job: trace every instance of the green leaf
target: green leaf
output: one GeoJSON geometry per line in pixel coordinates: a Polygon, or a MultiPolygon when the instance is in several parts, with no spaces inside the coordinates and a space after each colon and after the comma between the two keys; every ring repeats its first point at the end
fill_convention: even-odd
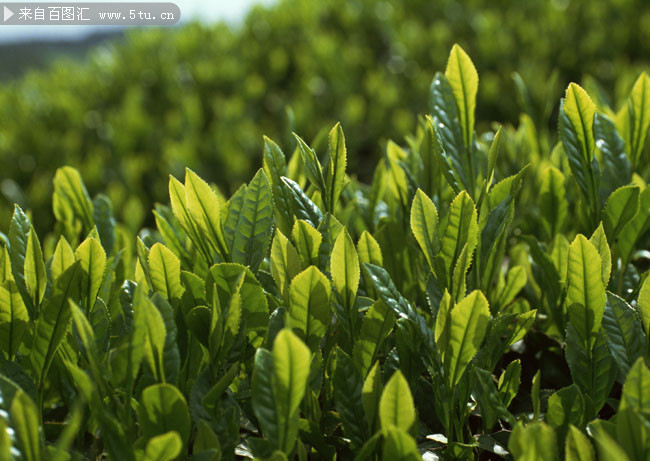
{"type": "Polygon", "coordinates": [[[490,319],[489,303],[481,291],[475,290],[454,307],[451,312],[449,338],[444,356],[444,365],[448,387],[453,388],[460,380],[467,366],[478,350],[485,336],[490,319]]]}
{"type": "Polygon", "coordinates": [[[183,447],[183,442],[177,431],[170,431],[163,434],[152,437],[148,440],[145,449],[144,458],[148,461],[171,461],[179,456],[183,447]]]}
{"type": "Polygon", "coordinates": [[[276,337],[272,353],[262,348],[257,351],[252,382],[253,395],[252,400],[253,409],[259,421],[264,434],[274,447],[280,449],[287,454],[292,452],[298,432],[298,422],[300,405],[305,393],[309,373],[310,353],[308,348],[290,330],[282,329],[276,337]]]}
{"type": "Polygon", "coordinates": [[[83,295],[88,303],[85,310],[90,311],[97,297],[104,278],[104,272],[106,268],[106,254],[100,243],[96,239],[89,237],[75,250],[75,258],[80,262],[83,273],[82,290],[83,295]]]}
{"type": "Polygon", "coordinates": [[[498,384],[498,390],[506,407],[508,407],[516,395],[519,389],[521,377],[521,361],[517,359],[511,362],[500,376],[498,384]]]}
{"type": "Polygon", "coordinates": [[[353,325],[356,324],[357,314],[354,309],[354,305],[360,279],[360,272],[359,261],[355,246],[346,229],[344,229],[337,237],[334,244],[331,256],[331,275],[334,288],[339,295],[348,313],[353,325]]]}
{"type": "Polygon", "coordinates": [[[540,390],[541,374],[541,370],[538,370],[534,376],[532,381],[531,390],[531,397],[533,409],[533,420],[536,421],[539,419],[540,411],[540,390]]]}
{"type": "Polygon", "coordinates": [[[546,416],[546,422],[552,427],[556,429],[557,438],[560,443],[563,443],[570,425],[582,426],[584,417],[585,407],[584,399],[580,390],[574,383],[573,385],[561,389],[552,394],[549,398],[546,416]]]}
{"type": "Polygon", "coordinates": [[[446,228],[441,240],[441,245],[440,256],[443,258],[447,272],[455,265],[466,244],[468,248],[467,254],[471,253],[477,244],[479,231],[477,217],[477,212],[473,201],[467,192],[463,191],[454,199],[451,205],[446,228]]]}
{"type": "Polygon", "coordinates": [[[396,319],[392,311],[381,301],[376,301],[367,311],[361,323],[361,327],[358,338],[353,348],[353,357],[355,364],[364,376],[367,372],[374,361],[379,350],[382,344],[392,329],[396,319]]]}
{"type": "Polygon", "coordinates": [[[112,202],[105,194],[98,194],[93,201],[94,214],[93,219],[102,245],[107,255],[111,255],[115,241],[115,231],[116,223],[113,214],[112,202]]]}
{"type": "Polygon", "coordinates": [[[483,426],[486,432],[490,430],[495,424],[499,416],[503,416],[507,421],[512,421],[512,417],[509,414],[503,401],[495,385],[492,374],[488,371],[476,367],[473,368],[476,384],[473,394],[475,397],[480,408],[483,426]]]}
{"type": "Polygon", "coordinates": [[[135,292],[135,296],[133,302],[133,307],[136,326],[144,330],[143,356],[153,374],[154,378],[158,381],[165,381],[164,373],[163,356],[165,345],[165,340],[167,331],[162,316],[160,312],[146,294],[142,288],[138,287],[135,292]]]}
{"type": "MultiPolygon", "coordinates": [[[[193,228],[200,230],[199,238],[203,237],[207,239],[215,250],[219,253],[223,259],[227,256],[224,233],[221,220],[221,213],[222,205],[213,189],[195,173],[187,167],[185,173],[185,201],[184,203],[179,200],[172,200],[172,207],[177,218],[181,223],[185,223],[185,227],[193,226],[193,228]],[[179,217],[181,207],[185,209],[182,215],[182,221],[179,217]]],[[[179,188],[178,194],[182,193],[179,188]]]]}
{"type": "Polygon", "coordinates": [[[613,190],[631,183],[631,168],[625,148],[625,143],[619,134],[613,121],[604,114],[597,112],[595,115],[593,128],[596,146],[601,153],[602,165],[602,175],[600,196],[602,201],[611,194],[613,190]]]}
{"type": "Polygon", "coordinates": [[[243,311],[247,329],[264,335],[268,327],[269,317],[268,304],[263,289],[249,268],[239,264],[227,263],[215,264],[210,269],[210,277],[207,284],[207,299],[212,299],[213,295],[212,290],[213,286],[212,281],[216,283],[217,296],[219,300],[219,305],[224,306],[228,305],[232,297],[238,289],[241,297],[243,311]]]}
{"type": "Polygon", "coordinates": [[[180,260],[166,247],[160,243],[155,243],[151,248],[148,255],[148,263],[154,290],[169,300],[176,299],[180,299],[184,291],[181,281],[181,271],[180,260]]]}
{"type": "Polygon", "coordinates": [[[595,144],[593,132],[593,122],[596,109],[593,103],[585,91],[575,83],[571,83],[567,89],[565,98],[562,102],[559,113],[559,136],[567,156],[571,170],[592,212],[597,213],[600,207],[598,195],[598,176],[595,169],[598,165],[593,156],[595,144]]]}
{"type": "Polygon", "coordinates": [[[597,229],[593,233],[589,240],[598,251],[601,258],[602,268],[602,276],[603,284],[606,288],[610,280],[611,266],[611,253],[602,223],[602,221],[597,229]]]}
{"type": "Polygon", "coordinates": [[[80,339],[81,349],[89,363],[92,374],[96,384],[104,396],[106,391],[104,387],[103,376],[98,358],[94,334],[90,323],[84,314],[74,301],[70,301],[71,314],[76,333],[80,339]]]}
{"type": "Polygon", "coordinates": [[[572,424],[569,424],[565,447],[565,461],[595,461],[595,455],[593,447],[586,435],[582,431],[572,424]]]}
{"type": "Polygon", "coordinates": [[[305,268],[312,264],[314,265],[318,264],[318,259],[319,251],[323,238],[320,232],[306,221],[302,220],[297,220],[294,225],[292,231],[292,238],[294,242],[302,264],[305,268]]]}
{"type": "Polygon", "coordinates": [[[606,335],[609,349],[619,368],[621,376],[626,376],[631,366],[636,362],[637,358],[643,356],[645,350],[646,338],[640,321],[637,316],[636,312],[621,298],[612,293],[607,292],[607,302],[604,313],[602,325],[606,335]]]}
{"type": "Polygon", "coordinates": [[[634,170],[639,163],[644,149],[647,134],[650,124],[650,78],[644,71],[636,81],[633,87],[628,100],[628,111],[630,123],[630,134],[626,137],[627,147],[634,170]]]}
{"type": "Polygon", "coordinates": [[[11,263],[11,272],[18,288],[22,296],[31,319],[34,320],[37,315],[35,307],[33,304],[32,298],[29,294],[25,281],[25,262],[28,240],[28,236],[32,227],[28,217],[18,205],[14,205],[14,210],[9,229],[9,255],[11,263]]]}
{"type": "Polygon", "coordinates": [[[324,196],[324,200],[326,203],[325,210],[330,210],[326,193],[327,189],[323,175],[322,167],[314,150],[309,147],[297,134],[293,133],[298,145],[307,178],[324,196]]]}
{"type": "Polygon", "coordinates": [[[650,411],[650,371],[644,362],[643,358],[638,358],[634,364],[630,369],[625,380],[619,408],[619,412],[629,408],[646,413],[650,411]]]}
{"type": "Polygon", "coordinates": [[[605,289],[602,278],[602,261],[597,249],[582,235],[578,235],[572,243],[569,252],[568,275],[568,287],[566,301],[566,305],[569,309],[569,316],[576,331],[587,343],[589,347],[593,347],[596,335],[600,327],[606,301],[605,289]]]}
{"type": "Polygon", "coordinates": [[[335,208],[341,194],[346,184],[345,172],[347,163],[347,158],[344,134],[340,124],[338,122],[329,133],[328,139],[329,141],[329,161],[325,180],[326,182],[328,199],[325,201],[329,205],[328,212],[334,213],[335,208]]]}
{"type": "Polygon", "coordinates": [[[566,200],[565,183],[565,178],[562,172],[554,167],[549,167],[541,173],[541,177],[539,195],[539,204],[542,223],[548,237],[551,238],[562,230],[564,224],[568,213],[568,201],[566,200]]]}
{"type": "Polygon", "coordinates": [[[330,294],[330,281],[314,266],[310,266],[293,279],[290,286],[290,300],[287,318],[287,326],[300,333],[300,337],[304,339],[312,351],[318,350],[322,339],[327,331],[331,321],[330,294]]]}
{"type": "Polygon", "coordinates": [[[605,214],[604,221],[606,233],[613,242],[616,239],[626,224],[636,215],[639,208],[639,187],[630,185],[621,187],[615,190],[608,199],[605,208],[605,214]]]}
{"type": "Polygon", "coordinates": [[[283,186],[291,196],[293,200],[293,208],[296,219],[302,219],[306,221],[315,228],[319,226],[324,214],[313,201],[308,197],[297,183],[286,177],[282,177],[283,186]]]}
{"type": "Polygon", "coordinates": [[[617,375],[617,368],[607,346],[605,335],[602,329],[594,338],[594,346],[590,349],[586,348],[584,340],[576,330],[572,323],[567,326],[566,338],[565,355],[574,383],[578,385],[585,396],[585,411],[587,420],[592,419],[604,404],[609,394],[617,375]]]}
{"type": "Polygon", "coordinates": [[[411,230],[422,250],[431,270],[434,270],[434,260],[439,250],[439,244],[437,236],[438,216],[436,208],[434,204],[428,196],[419,188],[416,192],[411,208],[410,221],[411,230]]]}
{"type": "Polygon", "coordinates": [[[68,300],[78,300],[82,270],[79,261],[68,268],[59,278],[53,287],[52,294],[42,306],[40,315],[35,325],[30,357],[37,379],[42,386],[54,355],[62,341],[64,337],[70,321],[71,315],[68,300]]]}
{"type": "Polygon", "coordinates": [[[404,431],[408,432],[415,422],[416,416],[413,398],[408,384],[400,370],[396,370],[387,383],[382,393],[379,405],[379,415],[382,429],[387,429],[391,427],[395,427],[404,431]]]}
{"type": "Polygon", "coordinates": [[[53,281],[56,281],[63,272],[75,262],[75,258],[73,250],[67,241],[64,236],[60,236],[59,240],[55,248],[51,263],[50,270],[53,281]]]}
{"type": "Polygon", "coordinates": [[[616,415],[616,440],[624,449],[631,459],[640,461],[647,460],[650,453],[650,445],[649,441],[650,429],[650,425],[645,416],[629,408],[623,410],[619,410],[616,415]]]}
{"type": "Polygon", "coordinates": [[[379,405],[382,393],[381,369],[379,365],[379,360],[372,367],[368,373],[362,388],[362,401],[367,421],[371,431],[377,426],[378,418],[379,405]]]}
{"type": "Polygon", "coordinates": [[[25,281],[27,289],[30,294],[32,299],[32,303],[36,306],[40,305],[44,295],[47,283],[44,262],[40,242],[32,225],[28,237],[25,258],[25,281]]]}
{"type": "Polygon", "coordinates": [[[196,439],[195,439],[193,447],[193,453],[199,454],[205,451],[212,450],[221,451],[220,444],[217,436],[205,420],[201,419],[198,424],[196,439]]]}
{"type": "MultiPolygon", "coordinates": [[[[448,136],[453,137],[452,131],[446,125],[437,123],[435,119],[431,115],[426,115],[427,127],[427,131],[429,132],[432,157],[431,163],[439,164],[443,175],[454,192],[456,194],[460,193],[461,189],[459,183],[464,186],[463,178],[460,174],[464,172],[460,159],[456,157],[450,157],[445,150],[439,128],[448,136]],[[454,169],[458,167],[459,173],[454,169]]],[[[444,77],[440,75],[440,80],[433,79],[432,88],[432,96],[437,99],[448,96],[453,105],[453,97],[448,83],[444,77]]],[[[453,139],[458,143],[450,149],[457,154],[453,147],[459,147],[462,152],[463,143],[460,133],[460,129],[457,124],[457,117],[454,121],[456,130],[452,130],[459,135],[453,139]]],[[[441,110],[441,117],[447,117],[450,115],[441,110]]],[[[434,108],[440,109],[439,105],[434,103],[434,108]]]]}
{"type": "Polygon", "coordinates": [[[189,410],[185,399],[180,391],[172,385],[163,383],[151,385],[143,390],[137,413],[138,421],[144,437],[148,439],[174,431],[179,435],[183,446],[187,446],[190,434],[191,424],[189,410]]]}
{"type": "Polygon", "coordinates": [[[293,216],[292,205],[293,199],[291,193],[283,186],[282,177],[288,175],[285,156],[280,147],[270,139],[264,136],[264,147],[263,160],[264,170],[272,188],[276,214],[278,218],[280,230],[288,235],[293,221],[293,216]]]}
{"type": "Polygon", "coordinates": [[[600,420],[592,421],[588,426],[588,430],[595,442],[598,452],[598,459],[607,460],[616,460],[627,461],[630,459],[614,437],[616,437],[616,434],[611,434],[609,426],[613,426],[612,422],[600,420]]]}
{"type": "Polygon", "coordinates": [[[445,75],[451,87],[458,109],[460,123],[463,134],[464,143],[468,152],[470,151],[473,139],[474,123],[474,115],[476,103],[476,96],[478,89],[478,74],[471,60],[467,54],[459,45],[455,44],[450,53],[446,68],[445,75]]]}
{"type": "Polygon", "coordinates": [[[490,188],[494,179],[494,173],[496,166],[496,162],[500,151],[502,134],[502,126],[499,127],[493,138],[488,154],[488,159],[486,181],[486,191],[490,188]]]}
{"type": "Polygon", "coordinates": [[[382,450],[383,459],[390,460],[415,461],[420,461],[422,458],[418,450],[416,442],[409,434],[407,431],[391,426],[384,432],[383,452],[382,450]]]}
{"type": "Polygon", "coordinates": [[[0,287],[0,349],[11,361],[18,351],[29,322],[28,314],[22,298],[14,281],[8,279],[0,287]]]}
{"type": "Polygon", "coordinates": [[[256,272],[267,253],[273,226],[273,203],[271,186],[264,172],[260,169],[248,186],[244,186],[239,191],[243,194],[238,201],[233,197],[229,203],[228,214],[224,227],[226,242],[230,250],[232,262],[238,263],[249,266],[252,272],[256,272]]]}
{"type": "Polygon", "coordinates": [[[508,442],[508,448],[513,457],[519,461],[555,461],[559,459],[558,455],[555,431],[549,426],[542,422],[534,422],[525,426],[519,421],[513,429],[508,442]]]}
{"type": "MultiPolygon", "coordinates": [[[[176,218],[208,263],[212,263],[212,251],[207,243],[211,238],[214,243],[218,241],[216,237],[209,237],[210,233],[201,229],[200,222],[205,222],[206,218],[196,223],[196,214],[201,211],[203,206],[209,207],[210,218],[210,222],[215,223],[220,223],[220,220],[214,221],[220,216],[216,215],[215,207],[220,207],[218,201],[210,200],[213,197],[205,191],[202,191],[202,196],[204,200],[212,201],[212,203],[199,204],[193,203],[194,211],[192,212],[189,206],[186,187],[170,174],[169,189],[170,201],[173,213],[176,218]],[[201,235],[208,235],[207,242],[201,235]]],[[[202,186],[197,186],[197,183],[192,183],[194,188],[206,189],[202,186]]],[[[213,232],[218,233],[218,229],[213,232]]]]}
{"type": "Polygon", "coordinates": [[[28,395],[19,389],[13,398],[9,411],[10,422],[13,429],[18,446],[19,451],[26,461],[41,461],[43,449],[39,412],[36,405],[28,395]]]}
{"type": "Polygon", "coordinates": [[[433,118],[429,120],[435,134],[433,141],[442,164],[442,172],[452,188],[456,192],[460,185],[472,195],[473,191],[472,161],[466,147],[464,133],[454,93],[449,81],[443,74],[436,73],[430,87],[430,110],[433,118]]]}
{"type": "Polygon", "coordinates": [[[646,278],[643,283],[640,289],[637,302],[637,306],[646,335],[650,335],[650,278],[646,278]]]}
{"type": "Polygon", "coordinates": [[[631,258],[637,242],[639,238],[650,226],[650,187],[645,187],[639,198],[640,205],[638,213],[624,226],[618,238],[618,245],[620,250],[624,265],[627,265],[631,258]]]}
{"type": "Polygon", "coordinates": [[[563,110],[573,127],[584,164],[589,165],[592,158],[595,146],[595,142],[593,134],[593,124],[596,108],[594,104],[585,90],[575,83],[571,83],[567,88],[563,110]]]}
{"type": "MultiPolygon", "coordinates": [[[[383,266],[383,258],[381,248],[376,240],[369,232],[364,230],[359,238],[357,245],[357,250],[360,264],[369,263],[378,266],[383,266]]],[[[372,296],[374,291],[373,284],[370,277],[366,271],[362,271],[361,275],[368,295],[372,296]]]]}
{"type": "Polygon", "coordinates": [[[85,230],[88,231],[93,227],[94,221],[94,215],[93,204],[90,198],[79,173],[75,168],[66,166],[57,169],[53,182],[54,186],[54,193],[67,201],[74,211],[75,215],[79,218],[85,230]]]}
{"type": "Polygon", "coordinates": [[[292,279],[300,272],[301,266],[301,261],[298,253],[296,249],[293,245],[278,228],[276,230],[271,249],[271,255],[270,259],[271,273],[274,280],[285,300],[288,305],[289,295],[289,287],[292,279]]]}
{"type": "Polygon", "coordinates": [[[350,357],[345,354],[338,346],[336,349],[336,367],[334,371],[333,382],[333,394],[336,404],[336,408],[340,416],[345,435],[350,439],[353,449],[360,449],[363,445],[370,435],[365,416],[362,398],[363,379],[350,357]]]}

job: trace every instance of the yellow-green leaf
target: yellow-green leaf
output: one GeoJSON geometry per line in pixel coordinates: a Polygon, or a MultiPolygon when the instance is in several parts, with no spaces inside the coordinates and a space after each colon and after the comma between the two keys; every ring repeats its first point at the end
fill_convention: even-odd
{"type": "Polygon", "coordinates": [[[313,351],[319,350],[319,345],[327,330],[331,321],[330,296],[330,281],[314,266],[310,266],[294,278],[290,286],[290,302],[286,322],[288,327],[298,332],[313,351]]]}
{"type": "Polygon", "coordinates": [[[39,239],[32,225],[28,237],[25,258],[25,283],[34,305],[38,306],[42,300],[45,293],[47,279],[46,278],[45,265],[43,259],[43,255],[39,239]]]}
{"type": "Polygon", "coordinates": [[[611,270],[611,253],[602,223],[602,221],[589,240],[598,251],[601,257],[602,267],[602,278],[604,287],[608,286],[611,270]]]}
{"type": "Polygon", "coordinates": [[[160,243],[156,243],[151,247],[148,257],[148,263],[154,290],[171,300],[175,298],[180,299],[184,291],[181,280],[180,260],[166,247],[160,243]]]}
{"type": "Polygon", "coordinates": [[[476,97],[478,89],[478,74],[470,58],[464,50],[456,43],[452,48],[448,60],[445,75],[451,87],[456,102],[458,107],[458,112],[464,140],[466,148],[469,150],[472,143],[473,132],[474,128],[474,115],[476,103],[476,97]]]}
{"type": "Polygon", "coordinates": [[[23,335],[27,327],[29,320],[28,314],[25,305],[17,287],[14,281],[10,280],[6,280],[0,287],[0,349],[11,361],[17,352],[22,340],[23,335]]]}
{"type": "Polygon", "coordinates": [[[61,236],[55,248],[50,269],[53,282],[69,267],[75,262],[75,255],[70,245],[65,238],[66,237],[61,236]]]}
{"type": "Polygon", "coordinates": [[[447,377],[447,384],[451,388],[457,384],[469,363],[479,349],[486,333],[490,318],[489,303],[481,291],[475,290],[466,297],[452,309],[450,317],[449,337],[444,357],[444,366],[447,377]]]}
{"type": "Polygon", "coordinates": [[[280,230],[276,228],[275,236],[271,248],[271,254],[270,263],[272,276],[286,302],[288,302],[289,296],[289,288],[291,281],[301,270],[301,263],[299,255],[296,249],[280,230]]]}
{"type": "Polygon", "coordinates": [[[587,164],[591,164],[591,159],[594,151],[595,143],[593,132],[593,124],[596,107],[585,90],[575,83],[571,83],[567,89],[565,99],[563,110],[572,124],[582,151],[583,158],[587,164]]]}
{"type": "Polygon", "coordinates": [[[356,311],[352,312],[360,278],[360,270],[359,261],[354,244],[347,231],[344,229],[339,234],[335,241],[331,256],[331,274],[334,287],[340,296],[345,307],[356,317],[356,311]]]}
{"type": "Polygon", "coordinates": [[[436,207],[429,197],[419,188],[416,192],[411,208],[410,221],[411,230],[421,248],[430,267],[433,271],[434,265],[434,259],[438,252],[438,241],[437,236],[438,216],[436,207]]]}
{"type": "Polygon", "coordinates": [[[408,384],[400,370],[396,370],[391,377],[385,387],[382,393],[379,405],[379,413],[381,425],[383,429],[387,429],[392,426],[396,427],[405,431],[409,431],[415,421],[416,417],[415,409],[412,395],[408,384]]]}
{"type": "Polygon", "coordinates": [[[605,289],[602,276],[602,261],[597,249],[584,235],[578,235],[571,244],[569,252],[566,305],[569,309],[569,315],[572,323],[582,338],[592,346],[594,342],[602,321],[606,300],[605,289]]]}
{"type": "Polygon", "coordinates": [[[85,274],[83,283],[85,284],[82,290],[88,301],[87,311],[93,306],[99,292],[103,279],[104,273],[106,266],[106,255],[104,250],[99,241],[93,238],[88,238],[75,250],[75,258],[81,262],[81,267],[85,274]]]}
{"type": "Polygon", "coordinates": [[[186,167],[185,184],[185,194],[187,206],[194,222],[204,235],[221,255],[225,258],[225,243],[221,220],[221,204],[217,196],[210,186],[194,172],[186,167]]]}

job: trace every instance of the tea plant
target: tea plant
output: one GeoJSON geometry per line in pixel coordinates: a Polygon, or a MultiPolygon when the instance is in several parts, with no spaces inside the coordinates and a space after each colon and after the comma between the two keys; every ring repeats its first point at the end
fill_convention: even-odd
{"type": "Polygon", "coordinates": [[[77,170],[66,166],[56,172],[52,202],[57,225],[41,242],[28,215],[17,205],[0,254],[0,451],[3,459],[54,460],[106,457],[119,460],[224,459],[423,459],[513,458],[518,459],[647,459],[650,409],[650,283],[646,279],[650,194],[639,168],[647,161],[646,136],[650,122],[650,79],[643,73],[619,113],[593,102],[583,88],[571,83],[559,110],[559,143],[549,152],[539,146],[531,119],[478,136],[474,127],[478,74],[466,52],[454,45],[445,72],[436,74],[430,89],[430,111],[403,146],[389,142],[368,186],[345,174],[348,157],[343,129],[338,123],[330,130],[324,156],[296,135],[297,147],[288,158],[274,141],[264,138],[264,165],[253,178],[227,199],[188,168],[183,180],[169,178],[169,206],[158,204],[153,211],[157,228],[142,230],[136,238],[114,221],[111,203],[103,194],[91,199],[77,170]]]}

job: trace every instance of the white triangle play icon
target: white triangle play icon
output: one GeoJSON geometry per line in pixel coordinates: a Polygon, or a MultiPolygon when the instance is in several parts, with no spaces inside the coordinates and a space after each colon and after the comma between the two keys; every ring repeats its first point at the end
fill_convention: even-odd
{"type": "Polygon", "coordinates": [[[4,7],[4,22],[5,22],[15,14],[10,10],[10,9],[5,6],[4,7]]]}

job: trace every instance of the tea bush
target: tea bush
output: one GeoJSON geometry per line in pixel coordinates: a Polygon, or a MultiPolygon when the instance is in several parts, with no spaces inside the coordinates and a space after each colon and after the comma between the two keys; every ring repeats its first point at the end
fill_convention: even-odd
{"type": "MultiPolygon", "coordinates": [[[[79,168],[90,191],[108,194],[120,219],[135,233],[143,223],[152,224],[148,210],[166,198],[166,174],[182,175],[185,165],[208,176],[228,195],[252,176],[261,159],[263,133],[293,151],[292,130],[324,148],[327,132],[320,130],[338,121],[355,135],[349,138],[350,172],[367,182],[372,174],[370,166],[380,158],[386,139],[402,141],[416,123],[416,114],[428,112],[425,95],[434,70],[444,66],[447,51],[457,41],[473,55],[482,71],[477,120],[484,131],[493,119],[516,124],[521,109],[531,114],[543,138],[555,122],[547,121],[563,90],[557,82],[581,81],[586,74],[594,75],[609,91],[603,93],[611,103],[619,104],[650,55],[650,3],[641,0],[588,2],[576,0],[531,1],[439,0],[378,1],[374,0],[281,0],[270,6],[254,8],[240,26],[190,24],[177,30],[147,30],[130,32],[125,39],[98,49],[82,63],[65,62],[0,87],[0,162],[4,168],[0,194],[0,222],[8,223],[14,202],[35,213],[37,230],[51,229],[51,179],[57,167],[71,164],[79,168]],[[516,71],[528,85],[529,95],[519,104],[511,74],[516,71]]],[[[592,79],[586,81],[592,94],[598,91],[592,79]]]]}
{"type": "Polygon", "coordinates": [[[518,459],[646,459],[648,454],[650,289],[647,273],[650,188],[645,184],[647,131],[650,124],[650,78],[642,73],[618,113],[574,83],[568,86],[558,114],[559,142],[549,151],[542,149],[530,116],[518,128],[504,127],[476,134],[475,119],[478,74],[466,52],[454,45],[444,73],[436,73],[429,91],[430,111],[404,145],[389,141],[368,186],[345,173],[350,158],[341,124],[332,127],[323,153],[295,135],[296,147],[287,158],[276,142],[264,138],[263,166],[248,183],[226,198],[188,168],[182,181],[171,175],[168,182],[169,206],[160,204],[152,211],[157,225],[134,236],[114,219],[109,199],[102,194],[91,199],[78,171],[68,166],[56,170],[52,202],[57,225],[39,238],[28,215],[17,205],[0,254],[0,450],[2,457],[32,460],[106,457],[119,460],[222,459],[423,459],[513,458],[518,459]]]}

